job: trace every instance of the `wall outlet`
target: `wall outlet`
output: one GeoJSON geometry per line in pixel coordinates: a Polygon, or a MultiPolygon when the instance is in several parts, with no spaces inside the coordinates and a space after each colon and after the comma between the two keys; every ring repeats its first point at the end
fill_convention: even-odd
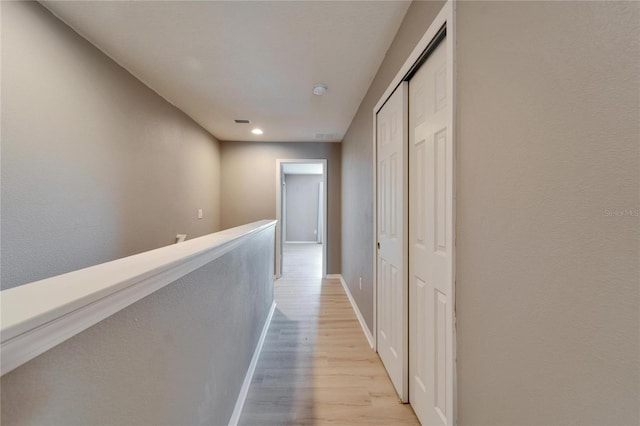
{"type": "Polygon", "coordinates": [[[359,277],[359,289],[362,290],[362,277],[359,277]]]}
{"type": "Polygon", "coordinates": [[[203,209],[198,209],[198,213],[197,217],[198,219],[202,219],[203,217],[203,209]]]}

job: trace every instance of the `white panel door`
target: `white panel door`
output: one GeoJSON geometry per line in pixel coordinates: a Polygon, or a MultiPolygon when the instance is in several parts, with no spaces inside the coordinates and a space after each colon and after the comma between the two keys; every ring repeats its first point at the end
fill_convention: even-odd
{"type": "Polygon", "coordinates": [[[447,41],[446,37],[432,53],[409,82],[409,131],[410,135],[409,146],[409,271],[410,305],[409,325],[410,335],[410,402],[421,423],[425,425],[453,425],[453,312],[453,270],[452,212],[453,206],[453,151],[451,133],[452,102],[450,77],[447,71],[447,41]]]}
{"type": "Polygon", "coordinates": [[[406,194],[407,182],[407,83],[402,83],[395,91],[377,114],[376,126],[377,136],[377,239],[378,243],[377,268],[377,344],[378,352],[402,401],[408,403],[408,341],[407,235],[407,198],[406,194]]]}

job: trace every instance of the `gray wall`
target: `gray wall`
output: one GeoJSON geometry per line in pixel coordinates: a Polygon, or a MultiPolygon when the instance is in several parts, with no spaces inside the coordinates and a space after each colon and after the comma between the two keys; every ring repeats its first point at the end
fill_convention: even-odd
{"type": "Polygon", "coordinates": [[[231,227],[263,219],[276,219],[276,159],[326,159],[328,184],[326,189],[328,201],[327,234],[327,274],[338,274],[341,270],[341,145],[336,143],[304,143],[226,142],[221,143],[221,177],[222,187],[221,224],[223,228],[231,227]]]}
{"type": "Polygon", "coordinates": [[[497,424],[640,425],[640,307],[640,222],[637,213],[640,208],[640,2],[466,3],[458,4],[458,38],[457,277],[459,425],[497,424]],[[615,210],[635,210],[636,216],[606,216],[615,210]]]}
{"type": "Polygon", "coordinates": [[[323,175],[299,175],[290,174],[285,175],[286,189],[286,241],[317,241],[318,223],[319,191],[319,183],[323,182],[323,175]]]}
{"type": "Polygon", "coordinates": [[[36,2],[1,2],[2,12],[2,126],[1,169],[2,285],[3,289],[166,245],[173,242],[177,233],[185,233],[191,238],[219,230],[219,144],[213,137],[70,29],[36,2]],[[196,220],[198,207],[204,209],[204,219],[196,220]]]}
{"type": "MultiPolygon", "coordinates": [[[[458,116],[456,309],[457,315],[458,421],[460,425],[608,424],[640,424],[640,374],[639,329],[640,245],[640,146],[639,142],[640,4],[632,2],[457,2],[457,112],[458,116]]],[[[343,142],[343,274],[371,327],[373,303],[371,295],[372,248],[372,108],[389,81],[428,26],[441,4],[414,2],[343,142]],[[363,289],[358,292],[357,275],[363,275],[363,289]]]]}
{"type": "Polygon", "coordinates": [[[411,4],[397,34],[388,51],[343,140],[342,147],[343,164],[342,213],[342,274],[369,328],[373,332],[373,248],[374,244],[373,225],[373,185],[372,112],[374,107],[391,81],[439,11],[444,3],[437,1],[418,1],[411,4]],[[362,277],[362,290],[359,289],[359,277],[362,277]]]}
{"type": "Polygon", "coordinates": [[[230,417],[273,299],[274,227],[257,234],[247,243],[117,313],[2,377],[1,411],[2,425],[226,425],[230,417]]]}

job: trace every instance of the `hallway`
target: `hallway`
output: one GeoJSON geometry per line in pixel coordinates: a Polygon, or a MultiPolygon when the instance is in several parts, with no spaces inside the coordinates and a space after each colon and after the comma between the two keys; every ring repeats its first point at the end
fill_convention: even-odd
{"type": "Polygon", "coordinates": [[[254,376],[239,424],[243,425],[328,424],[419,424],[410,406],[400,403],[378,356],[370,349],[339,280],[335,279],[321,280],[321,260],[322,246],[318,244],[286,244],[285,249],[283,277],[275,282],[275,298],[277,305],[254,376]]]}

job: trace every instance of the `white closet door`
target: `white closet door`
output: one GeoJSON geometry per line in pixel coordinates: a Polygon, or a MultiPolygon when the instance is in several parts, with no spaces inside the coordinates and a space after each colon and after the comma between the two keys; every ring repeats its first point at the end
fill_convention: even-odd
{"type": "Polygon", "coordinates": [[[407,132],[407,83],[403,83],[395,91],[377,114],[377,174],[378,178],[377,191],[377,239],[378,243],[377,266],[377,344],[379,354],[399,395],[403,402],[408,402],[408,355],[407,350],[408,329],[407,248],[407,195],[407,153],[408,149],[407,132]]]}
{"type": "Polygon", "coordinates": [[[409,82],[409,130],[410,134],[409,147],[409,264],[410,312],[409,320],[410,340],[410,403],[423,425],[449,425],[453,423],[453,312],[453,271],[452,211],[453,207],[453,156],[451,120],[452,110],[451,78],[448,72],[447,41],[446,37],[433,52],[409,82]]]}

